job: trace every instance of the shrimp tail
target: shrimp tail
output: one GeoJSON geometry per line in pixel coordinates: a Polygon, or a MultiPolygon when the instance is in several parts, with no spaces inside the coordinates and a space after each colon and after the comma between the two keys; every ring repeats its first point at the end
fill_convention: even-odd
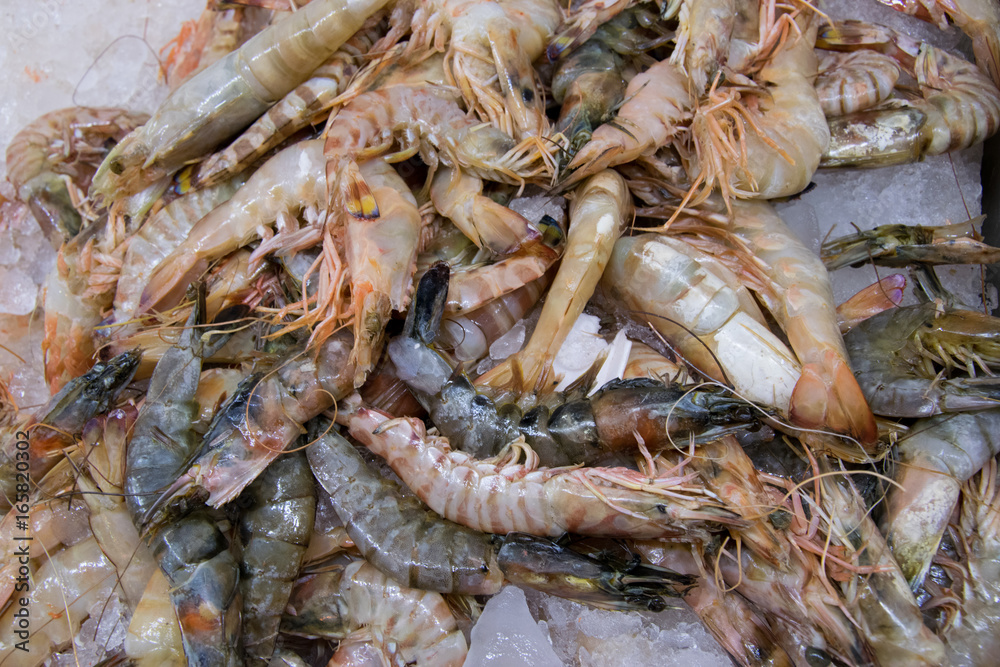
{"type": "Polygon", "coordinates": [[[844,360],[831,350],[826,352],[822,362],[805,364],[802,369],[802,375],[795,385],[790,402],[790,417],[794,423],[807,428],[818,428],[827,427],[839,432],[849,434],[863,443],[871,443],[877,439],[877,430],[872,413],[850,368],[844,360]]]}
{"type": "Polygon", "coordinates": [[[357,162],[352,160],[347,165],[344,176],[343,189],[343,195],[346,209],[350,215],[356,218],[366,220],[380,217],[379,209],[373,192],[361,173],[357,162]]]}
{"type": "Polygon", "coordinates": [[[521,215],[483,195],[478,195],[473,201],[473,217],[477,233],[483,245],[491,249],[502,248],[502,254],[506,255],[517,251],[524,245],[528,245],[541,240],[541,233],[521,215]]]}
{"type": "Polygon", "coordinates": [[[902,302],[904,289],[906,285],[906,277],[902,274],[892,274],[863,289],[836,308],[841,332],[845,333],[862,321],[877,314],[898,306],[902,302]]]}

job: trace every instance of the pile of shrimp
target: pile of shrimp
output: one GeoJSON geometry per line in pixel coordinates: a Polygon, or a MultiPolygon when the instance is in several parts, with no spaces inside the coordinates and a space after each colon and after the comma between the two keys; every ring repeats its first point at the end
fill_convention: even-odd
{"type": "Polygon", "coordinates": [[[886,227],[826,241],[819,257],[784,223],[772,203],[805,192],[818,168],[879,168],[973,147],[1000,129],[1000,9],[994,0],[879,0],[941,27],[954,24],[971,39],[972,61],[882,26],[827,17],[820,2],[767,0],[344,0],[211,2],[165,56],[170,95],[150,117],[123,109],[71,108],[46,114],[18,134],[7,150],[7,179],[59,254],[44,291],[44,359],[50,402],[23,411],[3,392],[0,461],[0,665],[39,665],[97,641],[106,664],[223,665],[463,664],[481,606],[507,582],[609,609],[658,611],[682,598],[738,665],[938,665],[954,658],[989,665],[1000,616],[997,563],[1000,534],[1000,322],[945,291],[935,265],[994,263],[1000,250],[984,243],[977,221],[886,227]],[[834,303],[830,272],[867,263],[909,269],[920,304],[901,306],[907,276],[890,273],[843,304],[834,303]],[[107,615],[127,631],[114,647],[101,622],[107,615]],[[513,354],[499,351],[519,329],[523,342],[513,354]]]}

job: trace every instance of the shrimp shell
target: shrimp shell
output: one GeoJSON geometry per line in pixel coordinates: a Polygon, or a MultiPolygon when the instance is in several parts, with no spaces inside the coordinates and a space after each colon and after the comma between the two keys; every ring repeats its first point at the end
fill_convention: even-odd
{"type": "Polygon", "coordinates": [[[535,469],[519,465],[499,466],[452,450],[445,439],[428,435],[421,421],[413,419],[398,419],[361,407],[350,419],[350,434],[385,459],[403,480],[429,506],[444,517],[471,528],[493,533],[523,532],[543,536],[559,536],[566,532],[605,537],[668,537],[690,541],[706,537],[705,531],[721,524],[742,525],[742,520],[713,501],[702,489],[686,484],[693,478],[689,475],[661,480],[662,486],[650,485],[646,477],[625,469],[535,469]]]}

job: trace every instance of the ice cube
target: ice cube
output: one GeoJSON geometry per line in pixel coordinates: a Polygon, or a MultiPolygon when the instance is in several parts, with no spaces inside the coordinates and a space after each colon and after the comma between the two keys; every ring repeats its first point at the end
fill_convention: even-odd
{"type": "Polygon", "coordinates": [[[530,614],[523,591],[514,586],[508,586],[489,600],[471,633],[471,644],[464,667],[562,667],[562,663],[555,653],[552,646],[530,614]]]}

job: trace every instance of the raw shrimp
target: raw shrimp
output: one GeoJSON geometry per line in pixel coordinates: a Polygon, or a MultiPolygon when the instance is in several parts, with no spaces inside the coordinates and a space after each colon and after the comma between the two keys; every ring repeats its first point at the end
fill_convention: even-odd
{"type": "Polygon", "coordinates": [[[820,104],[828,117],[844,115],[873,107],[887,99],[892,93],[900,74],[900,67],[891,57],[871,50],[861,50],[847,53],[826,52],[822,54],[815,86],[820,104]]]}
{"type": "Polygon", "coordinates": [[[361,164],[360,175],[368,184],[381,214],[377,218],[369,219],[346,216],[346,262],[351,274],[351,296],[354,313],[354,347],[351,360],[355,368],[354,387],[361,386],[381,353],[384,328],[393,310],[403,312],[409,300],[422,224],[416,201],[408,186],[391,165],[379,158],[361,164]]]}
{"type": "Polygon", "coordinates": [[[87,449],[81,454],[90,474],[81,473],[77,478],[77,488],[90,511],[89,521],[90,529],[105,556],[113,563],[118,574],[118,583],[124,600],[130,609],[135,609],[140,601],[148,581],[157,567],[156,562],[148,548],[143,544],[126,508],[122,492],[127,439],[138,414],[134,407],[128,406],[91,420],[84,429],[82,440],[87,449]]]}
{"type": "Polygon", "coordinates": [[[903,267],[916,263],[931,264],[958,264],[973,263],[990,264],[1000,261],[1000,249],[986,244],[978,229],[986,216],[979,216],[962,223],[937,226],[903,225],[884,225],[824,242],[821,251],[823,262],[830,271],[849,265],[857,267],[869,262],[882,266],[903,267]]]}
{"type": "Polygon", "coordinates": [[[645,475],[623,468],[548,469],[497,461],[478,461],[466,454],[452,450],[445,439],[427,435],[422,422],[412,419],[398,419],[361,407],[349,419],[351,435],[386,460],[407,485],[436,512],[449,519],[478,530],[502,534],[515,531],[545,536],[558,536],[565,532],[606,537],[670,537],[683,540],[706,539],[706,531],[722,525],[740,525],[744,522],[715,501],[699,486],[690,484],[694,477],[674,469],[676,474],[650,480],[645,475]]]}
{"type": "MultiPolygon", "coordinates": [[[[413,588],[444,593],[491,595],[500,591],[504,576],[498,567],[491,536],[441,518],[416,498],[403,494],[398,484],[372,470],[353,446],[335,430],[328,430],[307,449],[310,465],[317,480],[330,495],[333,506],[355,545],[366,559],[391,578],[413,588]]],[[[313,430],[323,433],[330,424],[321,424],[313,430]]]]}
{"type": "MultiPolygon", "coordinates": [[[[632,0],[585,0],[569,8],[567,16],[559,31],[546,48],[546,55],[550,62],[555,62],[567,52],[577,48],[591,38],[598,30],[632,5],[632,0]]],[[[681,0],[670,0],[662,5],[660,19],[664,21],[676,15],[680,8],[681,0]]]]}
{"type": "MultiPolygon", "coordinates": [[[[842,558],[874,570],[869,574],[859,575],[841,584],[847,604],[853,616],[861,623],[865,637],[880,665],[941,665],[944,660],[944,647],[940,639],[924,624],[920,609],[883,537],[869,516],[869,510],[849,478],[844,475],[827,475],[822,478],[822,505],[829,520],[827,530],[833,544],[843,547],[845,554],[842,558]]],[[[818,469],[826,474],[833,469],[826,459],[821,459],[818,469]]]]}
{"type": "Polygon", "coordinates": [[[678,16],[679,24],[674,51],[670,57],[670,62],[677,66],[688,78],[694,95],[699,96],[705,92],[709,82],[729,56],[729,43],[737,18],[736,6],[739,0],[682,0],[678,16]]]}
{"type": "Polygon", "coordinates": [[[442,323],[438,341],[442,351],[453,357],[456,361],[476,363],[489,355],[489,348],[500,337],[505,334],[533,308],[551,282],[551,274],[547,274],[512,291],[498,297],[471,311],[462,313],[449,313],[442,323]]]}
{"type": "Polygon", "coordinates": [[[432,180],[430,192],[431,200],[438,212],[452,221],[477,247],[486,248],[497,255],[506,255],[516,252],[523,245],[533,245],[541,239],[541,232],[522,216],[482,194],[483,182],[479,177],[449,168],[440,168],[432,180]]]}
{"type": "Polygon", "coordinates": [[[878,0],[880,2],[905,13],[937,24],[943,29],[947,24],[946,16],[972,39],[973,47],[977,62],[982,70],[988,73],[996,85],[1000,88],[1000,7],[990,0],[878,0]]]}
{"type": "MultiPolygon", "coordinates": [[[[224,536],[211,518],[200,510],[174,522],[150,536],[150,545],[170,585],[170,595],[178,617],[188,664],[203,665],[236,665],[238,658],[235,646],[238,632],[233,623],[238,613],[231,604],[236,593],[239,570],[224,536]]],[[[156,508],[157,492],[175,479],[196,447],[196,435],[191,427],[199,410],[194,398],[199,381],[203,353],[222,343],[218,340],[205,343],[197,326],[204,307],[202,293],[196,302],[179,343],[168,351],[158,363],[149,384],[147,397],[136,423],[127,452],[125,485],[126,503],[134,524],[144,532],[150,525],[150,515],[156,508]]]]}
{"type": "Polygon", "coordinates": [[[949,652],[955,663],[959,663],[958,657],[971,659],[971,664],[989,664],[995,656],[998,618],[997,607],[1000,597],[997,583],[1000,579],[997,567],[1000,562],[1000,528],[997,521],[1000,516],[1000,500],[997,462],[994,458],[978,475],[968,481],[962,490],[962,502],[959,517],[960,542],[965,545],[964,580],[960,620],[951,627],[947,636],[949,652]]]}
{"type": "MultiPolygon", "coordinates": [[[[357,643],[371,644],[385,664],[415,664],[421,667],[459,667],[466,657],[467,644],[448,605],[439,593],[423,591],[402,586],[362,559],[337,566],[326,572],[307,576],[299,580],[289,605],[295,612],[285,616],[282,622],[282,631],[292,634],[323,637],[342,640],[333,661],[358,648],[357,643]]],[[[346,664],[359,664],[348,660],[346,664]]]]}
{"type": "Polygon", "coordinates": [[[543,96],[531,62],[539,56],[558,25],[562,15],[558,3],[551,0],[531,3],[508,0],[502,3],[489,0],[437,0],[419,5],[413,17],[414,30],[403,56],[411,58],[429,50],[446,50],[446,71],[449,81],[457,87],[471,109],[498,129],[517,138],[544,134],[548,127],[543,96]]]}
{"type": "Polygon", "coordinates": [[[246,379],[226,405],[220,408],[200,450],[194,454],[187,470],[181,471],[159,489],[163,492],[159,499],[148,500],[169,515],[174,504],[183,506],[189,497],[216,508],[232,500],[299,436],[305,423],[336,403],[353,389],[354,365],[349,361],[353,346],[353,336],[346,330],[329,337],[316,351],[305,352],[296,346],[284,362],[267,374],[255,373],[246,379]]]}
{"type": "Polygon", "coordinates": [[[761,268],[775,288],[777,302],[764,302],[785,333],[802,366],[802,376],[796,383],[789,403],[789,417],[798,425],[811,429],[826,428],[855,437],[871,454],[877,435],[874,418],[852,372],[837,320],[829,276],[817,256],[802,243],[768,203],[734,202],[732,228],[734,233],[761,262],[761,268]]]}
{"type": "Polygon", "coordinates": [[[707,106],[699,108],[692,119],[691,131],[695,147],[691,171],[695,174],[692,189],[702,185],[706,194],[718,184],[727,202],[734,197],[764,199],[793,195],[803,190],[809,183],[830,140],[830,131],[813,84],[817,71],[817,59],[813,49],[816,33],[815,23],[808,14],[800,13],[794,18],[800,36],[787,38],[756,76],[767,89],[741,89],[754,98],[745,105],[735,90],[714,89],[710,92],[707,106]]]}
{"type": "Polygon", "coordinates": [[[901,488],[893,487],[889,492],[883,531],[901,570],[914,589],[921,585],[958,499],[961,486],[1000,452],[1000,408],[974,412],[936,416],[915,422],[907,434],[898,441],[900,461],[896,481],[901,488]]]}
{"type": "Polygon", "coordinates": [[[90,192],[108,199],[115,199],[136,193],[163,179],[243,128],[307,78],[362,26],[367,17],[381,8],[387,0],[317,0],[257,35],[241,47],[188,81],[172,93],[147,123],[124,139],[107,157],[94,178],[90,192]]]}
{"type": "Polygon", "coordinates": [[[683,599],[735,662],[743,667],[789,667],[794,663],[781,645],[781,638],[749,601],[737,592],[723,588],[710,571],[699,546],[669,543],[665,541],[640,541],[632,545],[648,561],[655,565],[672,568],[697,578],[696,585],[685,590],[683,599]]]}
{"type": "Polygon", "coordinates": [[[240,496],[245,508],[239,525],[242,547],[239,583],[243,601],[243,638],[248,664],[267,665],[274,650],[280,620],[289,598],[313,529],[316,505],[314,484],[304,453],[296,452],[277,458],[240,496]]]}
{"type": "Polygon", "coordinates": [[[578,48],[560,58],[552,79],[552,92],[554,100],[561,104],[559,117],[554,130],[568,139],[568,154],[574,154],[590,141],[594,129],[611,120],[624,98],[626,89],[625,63],[646,51],[655,48],[673,37],[672,33],[659,27],[659,17],[644,5],[635,5],[599,27],[594,35],[578,48]]]}
{"type": "Polygon", "coordinates": [[[688,90],[688,80],[673,63],[663,60],[631,79],[625,93],[626,100],[613,120],[597,128],[588,143],[574,155],[566,168],[570,173],[563,183],[569,185],[609,167],[629,162],[643,155],[650,155],[677,135],[690,118],[695,102],[688,90]]]}
{"type": "Polygon", "coordinates": [[[92,608],[110,595],[116,576],[115,567],[105,558],[93,536],[55,553],[30,576],[30,592],[24,594],[29,602],[23,607],[16,604],[9,605],[0,618],[0,666],[35,667],[41,664],[61,647],[69,645],[92,608]],[[25,652],[15,646],[23,640],[13,633],[19,626],[14,614],[22,609],[28,612],[27,626],[30,630],[25,652]]]}
{"type": "Polygon", "coordinates": [[[233,197],[201,219],[192,227],[185,240],[155,266],[144,289],[136,312],[141,314],[153,310],[164,310],[177,304],[189,285],[207,270],[211,262],[238,249],[259,235],[259,227],[272,224],[280,214],[294,214],[303,208],[321,206],[327,200],[323,174],[323,140],[315,140],[296,144],[280,152],[261,167],[233,197]]]}
{"type": "Polygon", "coordinates": [[[716,275],[717,267],[710,271],[691,255],[682,241],[670,237],[648,234],[619,240],[601,283],[608,294],[619,297],[624,306],[639,313],[635,317],[651,316],[648,323],[672,342],[687,360],[702,372],[720,381],[728,381],[742,397],[754,402],[774,407],[787,415],[795,386],[801,376],[801,369],[792,352],[767,328],[741,307],[737,293],[716,275]]]}
{"type": "Polygon", "coordinates": [[[638,440],[652,452],[692,438],[701,443],[754,424],[754,409],[747,403],[708,391],[690,390],[643,380],[607,384],[591,398],[544,404],[524,413],[515,405],[498,405],[482,394],[462,375],[453,375],[450,366],[425,343],[437,332],[432,320],[441,318],[440,312],[431,312],[442,300],[439,294],[447,289],[447,267],[441,263],[422,277],[404,335],[390,342],[389,352],[399,375],[430,414],[433,423],[455,448],[480,458],[497,454],[503,447],[520,436],[533,448],[540,464],[546,467],[592,463],[616,451],[634,449],[638,440]]]}
{"type": "Polygon", "coordinates": [[[601,608],[615,610],[647,610],[657,612],[669,607],[665,597],[678,597],[695,583],[695,578],[665,568],[641,564],[638,554],[630,554],[627,560],[608,553],[600,553],[595,557],[583,554],[544,538],[522,533],[511,533],[504,537],[497,558],[507,580],[521,587],[528,586],[547,593],[601,608]]]}
{"type": "Polygon", "coordinates": [[[496,393],[502,390],[517,392],[525,396],[549,393],[556,383],[552,375],[552,364],[556,354],[591,296],[607,264],[616,240],[631,221],[632,207],[631,197],[624,179],[614,171],[606,170],[592,177],[578,189],[570,210],[570,229],[565,252],[544,305],[537,325],[526,347],[476,380],[480,387],[486,386],[496,393]]]}
{"type": "Polygon", "coordinates": [[[814,664],[836,664],[831,656],[845,664],[874,664],[874,658],[862,635],[849,618],[839,607],[842,603],[836,596],[835,591],[824,586],[823,564],[815,554],[792,548],[788,564],[779,569],[750,550],[738,551],[734,554],[723,553],[717,561],[718,571],[726,584],[744,596],[759,609],[767,613],[777,632],[786,634],[780,641],[795,662],[810,664],[810,656],[825,656],[825,660],[814,664]]]}
{"type": "Polygon", "coordinates": [[[139,351],[128,351],[106,363],[98,363],[87,373],[71,381],[33,416],[11,428],[4,436],[0,468],[0,497],[6,502],[13,498],[19,467],[15,462],[27,460],[29,465],[28,474],[32,480],[40,480],[61,458],[61,450],[72,444],[90,419],[111,409],[120,394],[132,379],[141,357],[139,351]],[[28,433],[29,449],[25,454],[16,448],[17,432],[28,433]]]}
{"type": "Polygon", "coordinates": [[[747,520],[748,526],[730,531],[759,556],[767,560],[777,567],[785,567],[789,559],[789,542],[784,533],[776,529],[768,514],[774,503],[765,489],[765,484],[759,472],[734,437],[730,435],[699,446],[689,465],[694,470],[699,471],[706,488],[713,492],[747,520]]]}
{"type": "Polygon", "coordinates": [[[948,371],[954,368],[964,369],[974,376],[976,367],[995,368],[1000,359],[996,339],[1000,330],[1000,321],[975,311],[940,307],[931,303],[892,309],[874,316],[857,325],[843,338],[859,384],[874,414],[891,417],[925,417],[944,412],[958,412],[994,407],[1000,400],[1000,382],[988,372],[988,377],[940,377],[934,365],[938,364],[948,371]]]}
{"type": "Polygon", "coordinates": [[[827,47],[852,48],[857,44],[875,45],[885,50],[914,74],[920,89],[920,96],[901,96],[891,99],[880,108],[849,115],[830,122],[831,142],[823,157],[823,167],[851,166],[868,167],[916,161],[924,157],[967,148],[985,140],[1000,128],[1000,91],[995,83],[973,64],[925,43],[921,43],[883,27],[859,22],[845,21],[836,23],[824,30],[822,43],[827,47]]]}
{"type": "Polygon", "coordinates": [[[148,119],[147,115],[109,108],[72,107],[45,114],[23,129],[12,139],[6,150],[7,176],[17,193],[17,197],[27,205],[54,247],[75,236],[83,226],[83,219],[77,209],[96,169],[107,153],[106,141],[117,142],[148,119]],[[70,193],[71,184],[80,196],[70,193]]]}
{"type": "Polygon", "coordinates": [[[76,236],[59,249],[54,267],[49,270],[43,290],[44,314],[44,336],[41,347],[44,356],[45,376],[50,392],[55,394],[70,380],[86,372],[96,360],[96,326],[100,323],[102,310],[107,306],[110,295],[109,282],[113,290],[114,277],[99,275],[101,262],[100,241],[113,223],[106,217],[100,221],[86,227],[76,236]]]}
{"type": "MultiPolygon", "coordinates": [[[[148,218],[130,239],[119,274],[114,301],[114,322],[121,325],[130,321],[137,312],[142,292],[154,267],[185,240],[193,226],[213,209],[229,200],[243,184],[242,179],[234,179],[223,184],[189,193],[175,200],[148,218]]],[[[122,338],[134,328],[126,325],[112,329],[112,335],[116,338],[122,338]]]]}
{"type": "Polygon", "coordinates": [[[537,139],[530,139],[518,144],[507,134],[490,125],[482,125],[461,110],[451,89],[425,84],[400,84],[385,87],[357,96],[329,120],[326,132],[325,153],[327,157],[327,191],[332,202],[342,202],[348,212],[355,217],[377,217],[378,211],[363,180],[357,172],[356,162],[386,154],[394,143],[392,139],[402,133],[402,150],[391,157],[393,161],[407,158],[419,152],[427,164],[435,167],[439,162],[479,177],[521,184],[532,178],[543,179],[551,174],[551,166],[543,159],[549,157],[537,139]]]}
{"type": "Polygon", "coordinates": [[[365,25],[346,42],[329,60],[314,71],[309,79],[290,92],[258,119],[225,149],[210,156],[201,163],[191,177],[191,187],[200,189],[219,183],[242,171],[283,141],[310,123],[331,106],[350,80],[359,70],[361,57],[368,52],[381,33],[381,17],[376,14],[368,18],[365,25]]]}

